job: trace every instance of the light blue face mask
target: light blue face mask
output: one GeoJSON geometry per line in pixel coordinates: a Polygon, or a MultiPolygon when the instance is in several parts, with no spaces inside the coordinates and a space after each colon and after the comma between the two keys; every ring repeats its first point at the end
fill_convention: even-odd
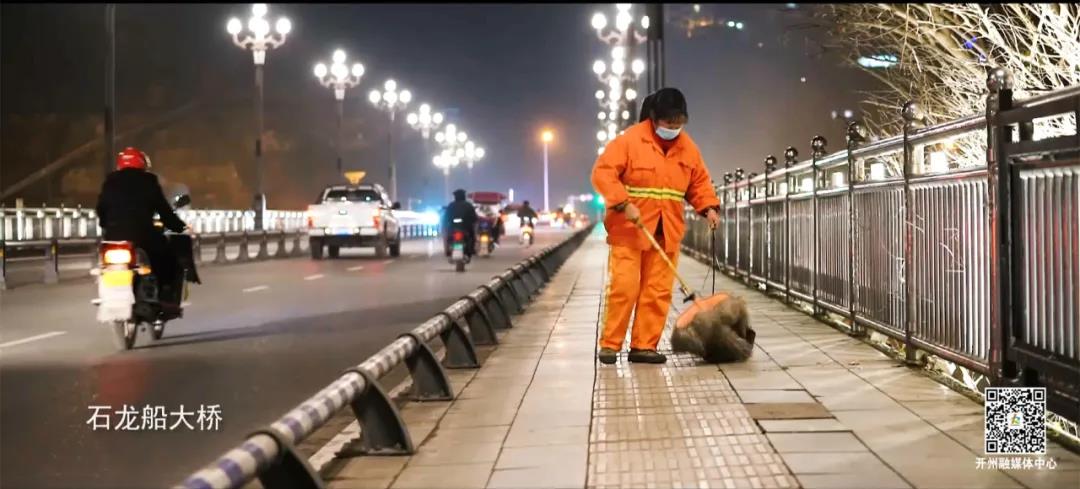
{"type": "Polygon", "coordinates": [[[669,141],[675,139],[680,133],[682,128],[677,129],[673,129],[657,126],[655,130],[656,134],[661,138],[669,141]]]}

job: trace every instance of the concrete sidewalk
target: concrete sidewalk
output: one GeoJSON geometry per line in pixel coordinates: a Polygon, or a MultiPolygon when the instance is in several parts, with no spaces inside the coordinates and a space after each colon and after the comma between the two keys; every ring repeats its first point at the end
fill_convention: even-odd
{"type": "MultiPolygon", "coordinates": [[[[409,403],[401,412],[419,449],[412,457],[366,457],[338,460],[325,473],[329,488],[636,488],[640,487],[807,488],[1052,488],[1080,486],[1080,458],[1050,442],[1047,456],[1058,463],[1054,470],[992,470],[975,468],[982,451],[983,407],[914,370],[901,366],[875,349],[721,276],[717,287],[743,295],[751,307],[753,325],[758,334],[755,356],[745,364],[706,365],[687,355],[670,355],[667,365],[628,364],[624,352],[616,365],[605,366],[594,360],[607,249],[599,233],[583,245],[542,294],[515,323],[479,370],[451,372],[458,399],[448,403],[409,403]]],[[[679,266],[694,287],[704,283],[707,268],[684,255],[679,266]]],[[[670,348],[666,332],[660,350],[670,348]]]]}

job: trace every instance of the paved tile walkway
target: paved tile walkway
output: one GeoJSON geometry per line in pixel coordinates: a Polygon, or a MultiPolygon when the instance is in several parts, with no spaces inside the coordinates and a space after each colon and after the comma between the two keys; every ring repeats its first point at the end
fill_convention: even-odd
{"type": "MultiPolygon", "coordinates": [[[[420,450],[412,457],[363,457],[337,461],[326,475],[329,488],[619,488],[672,487],[771,488],[1080,488],[1080,457],[1051,443],[1047,457],[1057,460],[1056,470],[976,470],[976,457],[982,457],[982,407],[916,371],[903,367],[874,349],[721,276],[717,287],[744,295],[750,308],[758,343],[753,358],[743,364],[702,365],[689,355],[670,355],[666,366],[628,364],[624,356],[612,367],[595,363],[595,346],[607,247],[597,235],[577,252],[539,298],[503,337],[480,370],[450,372],[459,397],[450,403],[408,403],[401,412],[420,450]]],[[[679,266],[693,286],[705,282],[707,268],[684,256],[679,266]]],[[[660,349],[669,346],[666,333],[660,349]]]]}

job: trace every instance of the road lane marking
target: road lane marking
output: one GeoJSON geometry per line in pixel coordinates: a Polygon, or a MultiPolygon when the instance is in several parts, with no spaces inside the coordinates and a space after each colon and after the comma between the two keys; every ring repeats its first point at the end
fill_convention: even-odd
{"type": "Polygon", "coordinates": [[[66,331],[54,331],[42,334],[19,340],[12,341],[0,344],[0,348],[10,347],[52,337],[66,334],[66,331]]]}
{"type": "Polygon", "coordinates": [[[387,260],[383,262],[385,263],[383,264],[387,265],[392,263],[396,260],[387,260]]]}
{"type": "Polygon", "coordinates": [[[362,266],[355,266],[347,269],[347,271],[359,271],[364,270],[364,267],[362,266]]]}
{"type": "Polygon", "coordinates": [[[304,278],[305,281],[311,281],[320,279],[324,278],[325,275],[321,274],[314,274],[316,275],[311,275],[304,278]]]}
{"type": "Polygon", "coordinates": [[[247,293],[260,291],[269,289],[269,287],[265,285],[261,285],[257,286],[248,288],[242,290],[242,292],[247,293]]]}

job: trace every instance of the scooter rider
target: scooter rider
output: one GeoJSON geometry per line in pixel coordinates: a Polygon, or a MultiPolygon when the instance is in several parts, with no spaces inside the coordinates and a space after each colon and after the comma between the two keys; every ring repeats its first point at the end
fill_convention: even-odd
{"type": "Polygon", "coordinates": [[[538,216],[534,209],[530,208],[530,203],[527,199],[522,203],[522,207],[518,211],[517,215],[520,220],[521,225],[524,226],[525,224],[525,219],[529,218],[534,219],[538,219],[538,216]]]}
{"type": "Polygon", "coordinates": [[[106,177],[95,209],[106,241],[130,241],[138,248],[146,252],[151,262],[151,266],[160,286],[160,301],[165,308],[178,308],[180,300],[177,287],[177,277],[180,266],[164,235],[155,229],[154,220],[155,213],[159,216],[165,228],[178,233],[190,229],[175,213],[166,198],[156,175],[147,170],[152,166],[147,154],[133,147],[128,147],[117,155],[117,169],[106,177]]]}
{"type": "MultiPolygon", "coordinates": [[[[475,239],[476,241],[475,228],[479,217],[474,206],[466,200],[466,191],[463,189],[458,189],[453,192],[454,199],[446,208],[443,218],[443,228],[448,231],[445,235],[449,237],[449,232],[455,219],[462,219],[461,225],[466,231],[465,247],[466,257],[475,255],[475,239]]],[[[447,257],[450,254],[449,245],[446,248],[447,257]]]]}
{"type": "Polygon", "coordinates": [[[492,241],[497,245],[499,244],[499,239],[502,233],[502,221],[498,213],[492,205],[484,205],[479,208],[478,216],[480,220],[486,221],[490,224],[492,241]]]}

